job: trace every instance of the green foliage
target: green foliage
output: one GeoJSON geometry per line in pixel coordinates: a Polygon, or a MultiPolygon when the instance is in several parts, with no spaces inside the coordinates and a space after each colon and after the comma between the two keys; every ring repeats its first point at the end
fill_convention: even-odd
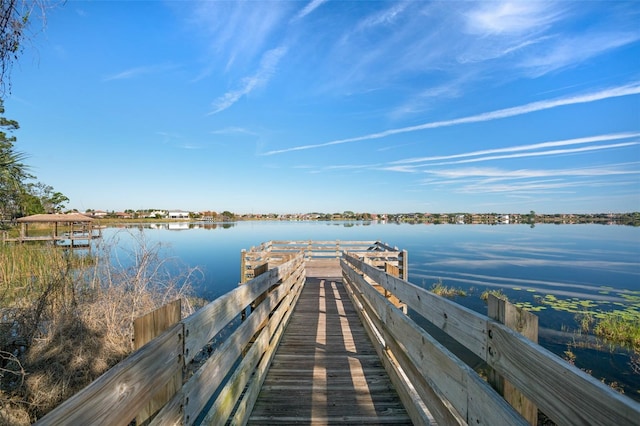
{"type": "Polygon", "coordinates": [[[40,199],[37,196],[27,193],[22,196],[22,212],[26,215],[42,214],[45,213],[45,210],[40,199]]]}
{"type": "Polygon", "coordinates": [[[575,314],[575,319],[579,328],[580,332],[593,334],[598,337],[612,343],[628,347],[637,353],[640,352],[640,291],[619,290],[608,287],[602,287],[600,294],[619,296],[625,302],[617,301],[604,301],[574,298],[559,298],[551,294],[534,296],[539,305],[548,307],[554,310],[575,314]]]}
{"type": "MultiPolygon", "coordinates": [[[[42,207],[42,213],[61,213],[65,207],[65,205],[69,200],[65,195],[57,191],[52,187],[43,183],[39,182],[34,184],[29,184],[26,186],[27,192],[26,196],[33,196],[38,199],[42,207]]],[[[29,213],[25,212],[25,214],[32,214],[34,213],[29,213]]]]}
{"type": "Polygon", "coordinates": [[[606,314],[603,318],[598,319],[593,328],[595,335],[609,341],[617,343],[626,347],[632,348],[636,352],[640,352],[640,317],[631,318],[627,318],[622,314],[618,312],[606,314]]]}
{"type": "MultiPolygon", "coordinates": [[[[16,121],[0,116],[0,219],[8,219],[16,216],[20,213],[21,198],[25,191],[23,182],[32,176],[28,174],[27,167],[23,162],[26,154],[16,151],[14,145],[16,141],[16,136],[8,136],[7,132],[11,132],[16,130],[20,127],[16,121]]],[[[0,99],[0,114],[4,114],[4,105],[0,99]]]]}
{"type": "Polygon", "coordinates": [[[430,291],[438,295],[445,297],[465,296],[467,295],[465,291],[459,288],[451,287],[444,285],[440,278],[436,283],[433,284],[430,291]]]}

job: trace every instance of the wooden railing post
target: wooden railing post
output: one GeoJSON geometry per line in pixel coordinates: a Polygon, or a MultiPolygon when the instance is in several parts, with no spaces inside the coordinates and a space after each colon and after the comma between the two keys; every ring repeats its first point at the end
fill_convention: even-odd
{"type": "MultiPolygon", "coordinates": [[[[177,299],[145,315],[134,320],[134,350],[138,350],[147,343],[163,333],[167,329],[181,321],[181,299],[177,299]]],[[[144,409],[136,416],[136,424],[142,424],[154,414],[158,411],[172,398],[182,385],[182,378],[183,372],[181,367],[177,366],[174,375],[164,387],[160,387],[144,409]]]]}
{"type": "MultiPolygon", "coordinates": [[[[490,294],[488,300],[488,316],[497,321],[516,331],[535,343],[538,343],[538,317],[530,312],[518,307],[507,301],[490,294]]],[[[515,387],[496,372],[491,370],[489,374],[489,383],[532,425],[537,425],[538,411],[534,403],[524,397],[515,387]]]]}
{"type": "Polygon", "coordinates": [[[406,281],[408,281],[408,254],[407,250],[402,250],[401,257],[401,268],[402,274],[401,278],[406,281]]]}
{"type": "Polygon", "coordinates": [[[241,249],[240,269],[241,269],[240,274],[240,284],[242,284],[246,282],[246,255],[247,253],[245,249],[241,249]]]}
{"type": "MultiPolygon", "coordinates": [[[[393,305],[401,310],[405,314],[407,314],[408,310],[407,304],[403,302],[388,290],[384,288],[384,295],[393,305]]],[[[400,270],[399,266],[385,261],[385,272],[390,275],[394,277],[400,278],[400,270]]]]}

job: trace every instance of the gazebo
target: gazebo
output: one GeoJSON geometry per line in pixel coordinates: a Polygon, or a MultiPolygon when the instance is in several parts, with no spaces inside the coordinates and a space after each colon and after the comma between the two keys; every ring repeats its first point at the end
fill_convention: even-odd
{"type": "Polygon", "coordinates": [[[39,214],[23,217],[16,220],[21,224],[20,232],[20,236],[16,238],[5,239],[5,241],[13,241],[22,243],[29,241],[52,241],[56,243],[65,241],[69,241],[72,248],[75,246],[88,246],[90,239],[101,237],[101,232],[98,227],[98,235],[94,234],[94,229],[97,229],[93,225],[94,219],[85,215],[77,213],[72,213],[68,214],[39,214]],[[52,230],[52,234],[48,235],[32,236],[28,235],[28,226],[35,223],[53,225],[52,230]],[[62,225],[63,231],[61,235],[59,229],[62,225]]]}

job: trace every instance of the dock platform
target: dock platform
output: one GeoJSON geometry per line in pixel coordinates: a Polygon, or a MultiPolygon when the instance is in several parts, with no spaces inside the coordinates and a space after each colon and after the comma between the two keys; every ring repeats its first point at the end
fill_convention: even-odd
{"type": "Polygon", "coordinates": [[[343,285],[338,259],[308,260],[306,281],[292,318],[285,331],[255,405],[248,424],[253,425],[278,424],[388,424],[411,425],[412,423],[370,341],[368,336],[343,285]]]}

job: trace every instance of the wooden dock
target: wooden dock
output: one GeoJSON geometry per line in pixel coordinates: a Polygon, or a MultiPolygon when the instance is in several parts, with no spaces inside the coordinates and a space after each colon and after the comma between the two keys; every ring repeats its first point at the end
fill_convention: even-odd
{"type": "MultiPolygon", "coordinates": [[[[173,325],[38,421],[36,425],[79,424],[123,425],[139,418],[138,424],[160,425],[227,424],[231,425],[308,424],[522,425],[537,424],[538,409],[557,424],[638,425],[640,404],[614,390],[514,331],[507,323],[524,318],[518,308],[494,297],[489,297],[491,319],[407,282],[407,253],[377,241],[270,241],[241,254],[241,285],[173,325]],[[494,387],[404,312],[404,304],[488,364],[494,387]],[[208,353],[206,360],[195,362],[198,353],[208,353]]],[[[160,320],[154,311],[150,317],[160,320]]]]}
{"type": "Polygon", "coordinates": [[[91,248],[91,240],[102,237],[101,227],[93,225],[94,219],[78,213],[71,213],[69,214],[38,214],[17,219],[17,222],[21,225],[19,237],[9,238],[6,232],[0,236],[3,243],[18,243],[51,242],[56,246],[68,248],[91,248]],[[47,228],[49,234],[45,235],[29,235],[29,225],[36,225],[47,228]]]}
{"type": "Polygon", "coordinates": [[[249,425],[282,424],[412,424],[344,288],[338,259],[308,261],[306,282],[295,309],[278,348],[249,420],[249,425]]]}

